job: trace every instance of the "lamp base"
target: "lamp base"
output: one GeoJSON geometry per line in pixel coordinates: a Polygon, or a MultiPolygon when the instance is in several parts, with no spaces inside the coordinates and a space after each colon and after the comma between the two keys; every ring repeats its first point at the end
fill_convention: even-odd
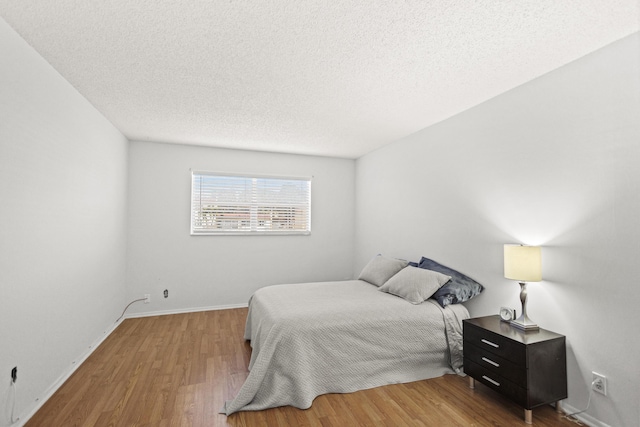
{"type": "Polygon", "coordinates": [[[526,307],[527,299],[527,290],[525,282],[519,282],[521,287],[520,298],[522,306],[522,311],[520,316],[516,319],[510,322],[511,326],[526,331],[536,331],[540,328],[532,321],[528,318],[527,313],[526,307]]]}
{"type": "Polygon", "coordinates": [[[511,321],[510,325],[521,330],[528,331],[535,331],[539,330],[539,326],[532,321],[525,315],[521,315],[519,318],[511,321]]]}

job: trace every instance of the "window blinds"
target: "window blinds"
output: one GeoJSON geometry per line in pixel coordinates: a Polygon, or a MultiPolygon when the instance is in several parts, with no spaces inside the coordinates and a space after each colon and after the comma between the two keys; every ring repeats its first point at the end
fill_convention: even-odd
{"type": "Polygon", "coordinates": [[[191,234],[311,234],[311,178],[296,178],[253,176],[238,176],[231,174],[220,174],[208,172],[192,172],[191,223],[191,234]]]}

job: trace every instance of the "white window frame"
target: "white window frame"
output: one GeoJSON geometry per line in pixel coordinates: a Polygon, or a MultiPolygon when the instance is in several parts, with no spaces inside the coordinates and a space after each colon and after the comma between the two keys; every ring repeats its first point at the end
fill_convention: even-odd
{"type": "Polygon", "coordinates": [[[191,201],[190,216],[191,224],[190,231],[191,235],[311,235],[311,177],[278,176],[204,171],[191,171],[191,201]],[[291,198],[277,198],[281,194],[277,184],[287,185],[296,190],[291,198]],[[205,204],[209,204],[209,219],[205,221],[202,211],[205,204]],[[229,218],[226,222],[219,217],[225,215],[225,209],[229,218]],[[276,223],[278,213],[286,212],[276,223]],[[271,188],[273,197],[268,197],[271,188]],[[211,177],[205,185],[206,177],[211,177]],[[233,194],[234,200],[228,199],[233,194]]]}

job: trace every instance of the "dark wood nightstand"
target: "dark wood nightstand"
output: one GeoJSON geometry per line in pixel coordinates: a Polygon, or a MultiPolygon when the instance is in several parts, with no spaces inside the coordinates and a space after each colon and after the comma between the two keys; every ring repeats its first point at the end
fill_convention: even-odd
{"type": "Polygon", "coordinates": [[[545,404],[556,402],[556,410],[561,411],[559,400],[567,398],[567,380],[565,336],[543,329],[525,332],[513,327],[507,322],[501,321],[499,315],[468,319],[463,321],[464,351],[464,370],[470,379],[469,386],[474,389],[476,380],[497,391],[524,408],[525,422],[532,424],[532,409],[545,404]]]}

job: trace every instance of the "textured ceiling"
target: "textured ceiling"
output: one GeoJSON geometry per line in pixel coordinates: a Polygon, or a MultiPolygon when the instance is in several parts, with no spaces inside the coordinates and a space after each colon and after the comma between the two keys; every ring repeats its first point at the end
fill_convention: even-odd
{"type": "Polygon", "coordinates": [[[482,0],[470,1],[433,0],[379,1],[365,0],[177,1],[143,0],[0,0],[0,16],[8,23],[105,116],[130,139],[355,158],[469,108],[591,52],[640,29],[639,0],[482,0]]]}

